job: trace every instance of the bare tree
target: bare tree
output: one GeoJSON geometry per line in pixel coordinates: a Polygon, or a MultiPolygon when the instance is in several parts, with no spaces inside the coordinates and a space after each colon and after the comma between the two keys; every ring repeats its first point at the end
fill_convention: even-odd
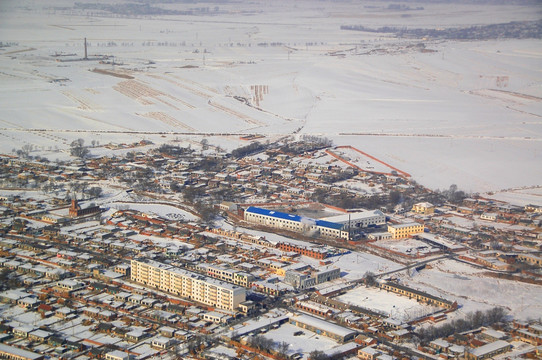
{"type": "Polygon", "coordinates": [[[366,285],[369,286],[375,286],[376,284],[376,277],[374,273],[370,272],[366,272],[363,277],[363,279],[366,285]]]}
{"type": "Polygon", "coordinates": [[[283,358],[287,358],[287,354],[290,344],[284,341],[278,344],[276,349],[278,356],[283,358]]]}
{"type": "Polygon", "coordinates": [[[74,156],[81,158],[84,158],[88,156],[89,152],[88,148],[84,146],[84,140],[80,138],[78,139],[73,141],[70,145],[70,153],[73,157],[74,156]]]}
{"type": "Polygon", "coordinates": [[[102,188],[98,187],[94,186],[96,187],[91,187],[87,192],[89,196],[95,198],[95,197],[99,197],[102,193],[102,188]]]}
{"type": "Polygon", "coordinates": [[[313,350],[309,355],[309,359],[312,360],[328,360],[329,358],[323,351],[317,350],[313,350]]]}
{"type": "Polygon", "coordinates": [[[81,194],[82,198],[84,198],[85,192],[86,188],[87,190],[88,184],[87,182],[82,182],[80,185],[81,194]]]}

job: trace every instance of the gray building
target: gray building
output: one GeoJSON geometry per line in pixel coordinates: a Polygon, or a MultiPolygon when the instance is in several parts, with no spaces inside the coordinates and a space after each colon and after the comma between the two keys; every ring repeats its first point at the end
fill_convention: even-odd
{"type": "Polygon", "coordinates": [[[340,277],[340,269],[336,267],[325,267],[311,272],[305,271],[305,272],[294,270],[286,270],[284,282],[289,284],[298,289],[307,289],[319,284],[336,279],[340,277]]]}

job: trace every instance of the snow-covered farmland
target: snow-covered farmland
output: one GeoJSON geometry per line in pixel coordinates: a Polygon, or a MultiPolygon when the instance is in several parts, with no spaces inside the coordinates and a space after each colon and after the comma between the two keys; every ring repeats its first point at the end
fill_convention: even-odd
{"type": "MultiPolygon", "coordinates": [[[[96,156],[121,151],[104,148],[105,144],[131,143],[145,139],[156,143],[176,141],[187,143],[212,135],[208,142],[230,150],[241,144],[238,133],[263,133],[268,141],[290,134],[323,134],[333,139],[336,145],[350,145],[412,175],[417,182],[433,188],[447,188],[454,183],[466,191],[491,191],[513,187],[538,185],[542,177],[541,156],[541,48],[539,40],[451,41],[395,38],[391,35],[342,30],[341,25],[420,27],[451,27],[539,19],[539,9],[531,6],[424,4],[424,10],[405,13],[388,10],[379,2],[292,1],[219,2],[209,14],[187,15],[123,16],[75,9],[71,0],[57,0],[45,2],[6,0],[0,8],[0,41],[11,45],[0,49],[0,153],[9,153],[26,145],[33,145],[33,155],[44,155],[51,159],[66,159],[69,144],[78,137],[96,145],[90,151],[96,156]],[[88,59],[84,61],[83,39],[88,41],[88,59]]],[[[189,10],[190,4],[178,3],[163,5],[172,10],[189,10]]]]}
{"type": "Polygon", "coordinates": [[[542,206],[542,187],[540,186],[531,188],[509,189],[497,192],[488,197],[498,200],[503,201],[519,206],[523,206],[531,204],[542,206]]]}

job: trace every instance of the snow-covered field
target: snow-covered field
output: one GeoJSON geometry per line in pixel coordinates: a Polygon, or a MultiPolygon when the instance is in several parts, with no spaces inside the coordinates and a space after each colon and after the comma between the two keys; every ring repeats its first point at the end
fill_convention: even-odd
{"type": "Polygon", "coordinates": [[[337,342],[327,337],[315,333],[306,329],[303,329],[291,324],[287,323],[282,325],[277,329],[271,330],[262,336],[271,339],[277,344],[284,342],[288,343],[289,345],[287,352],[288,355],[292,355],[296,353],[303,353],[303,357],[304,359],[308,358],[309,353],[315,350],[326,351],[338,346],[337,342]],[[295,336],[294,333],[299,331],[303,331],[302,335],[295,336]]]}
{"type": "Polygon", "coordinates": [[[156,215],[163,218],[171,220],[186,221],[197,221],[198,217],[186,211],[174,206],[162,204],[150,203],[135,203],[119,202],[115,202],[110,204],[111,207],[120,210],[134,210],[139,211],[146,214],[156,215]]]}
{"type": "Polygon", "coordinates": [[[414,299],[412,299],[372,287],[360,286],[336,298],[346,303],[358,306],[375,311],[381,312],[392,318],[404,321],[410,321],[439,310],[439,308],[426,305],[418,302],[414,299]]]}
{"type": "Polygon", "coordinates": [[[542,286],[483,276],[480,270],[472,266],[451,260],[441,260],[430,269],[425,269],[409,276],[402,274],[401,279],[406,285],[452,301],[457,301],[461,307],[457,315],[477,310],[486,310],[495,306],[504,307],[516,319],[539,318],[542,311],[542,286]]]}
{"type": "Polygon", "coordinates": [[[533,204],[537,205],[542,206],[542,187],[532,187],[534,188],[516,189],[510,189],[496,192],[488,197],[498,200],[507,202],[515,205],[522,206],[533,204]]]}
{"type": "MultiPolygon", "coordinates": [[[[350,252],[350,253],[329,258],[328,259],[333,266],[338,266],[341,270],[341,276],[348,280],[354,280],[362,278],[367,272],[371,272],[375,274],[378,274],[399,269],[402,265],[386,259],[368,253],[358,252],[350,252]]],[[[303,257],[303,260],[308,262],[307,257],[303,257]]]]}
{"type": "Polygon", "coordinates": [[[528,227],[521,225],[511,225],[511,224],[495,222],[484,220],[477,218],[472,220],[464,217],[456,216],[451,216],[446,218],[447,221],[453,225],[459,226],[464,228],[473,229],[477,226],[481,226],[486,227],[493,228],[504,231],[528,231],[532,229],[528,227]]]}
{"type": "Polygon", "coordinates": [[[336,148],[338,149],[333,149],[333,153],[341,157],[343,161],[347,161],[352,164],[364,170],[385,173],[390,173],[393,169],[387,166],[383,163],[372,158],[367,156],[354,148],[336,148]]]}
{"type": "Polygon", "coordinates": [[[436,247],[430,246],[424,242],[419,240],[413,239],[402,239],[401,241],[393,240],[383,240],[375,241],[373,244],[379,247],[387,249],[407,255],[412,256],[426,256],[441,251],[436,247]]]}
{"type": "MultiPolygon", "coordinates": [[[[541,80],[542,48],[540,40],[445,41],[395,39],[388,35],[341,30],[340,25],[431,27],[450,27],[540,19],[540,8],[514,5],[466,5],[424,4],[424,10],[405,13],[385,10],[381,2],[268,1],[208,3],[208,15],[101,16],[97,11],[74,10],[72,0],[41,1],[7,0],[0,5],[0,41],[13,45],[0,48],[0,153],[9,153],[26,145],[34,145],[33,155],[46,155],[51,159],[64,159],[71,140],[83,137],[95,156],[113,152],[102,145],[130,143],[146,139],[156,143],[173,141],[198,142],[210,133],[209,142],[229,150],[243,144],[236,133],[260,133],[272,140],[286,134],[321,134],[332,138],[336,145],[351,145],[413,176],[417,182],[432,188],[447,188],[454,183],[466,191],[486,191],[541,184],[542,132],[541,80]],[[88,61],[72,61],[84,57],[83,39],[89,40],[88,61]],[[94,58],[109,55],[103,64],[94,58]],[[429,51],[419,51],[421,43],[429,51]]],[[[172,10],[188,10],[193,4],[157,4],[172,10]]]]}

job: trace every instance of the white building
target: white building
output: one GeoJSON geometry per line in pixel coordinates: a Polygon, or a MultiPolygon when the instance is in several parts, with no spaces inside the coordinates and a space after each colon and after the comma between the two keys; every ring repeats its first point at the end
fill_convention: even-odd
{"type": "Polygon", "coordinates": [[[496,221],[498,216],[498,214],[496,213],[483,213],[480,215],[480,219],[490,221],[496,221]]]}
{"type": "Polygon", "coordinates": [[[349,239],[349,232],[343,224],[317,219],[312,219],[297,215],[289,214],[277,211],[254,207],[248,207],[244,213],[244,220],[253,223],[269,227],[296,232],[302,232],[313,233],[323,237],[349,239]]]}
{"type": "Polygon", "coordinates": [[[365,211],[349,213],[334,216],[321,219],[322,220],[342,224],[346,228],[350,227],[351,229],[360,228],[365,228],[369,226],[378,226],[386,224],[386,216],[382,211],[378,210],[372,210],[368,211],[365,211]]]}
{"type": "Polygon", "coordinates": [[[133,358],[127,353],[122,351],[116,350],[110,352],[105,355],[105,360],[130,360],[133,358]]]}

